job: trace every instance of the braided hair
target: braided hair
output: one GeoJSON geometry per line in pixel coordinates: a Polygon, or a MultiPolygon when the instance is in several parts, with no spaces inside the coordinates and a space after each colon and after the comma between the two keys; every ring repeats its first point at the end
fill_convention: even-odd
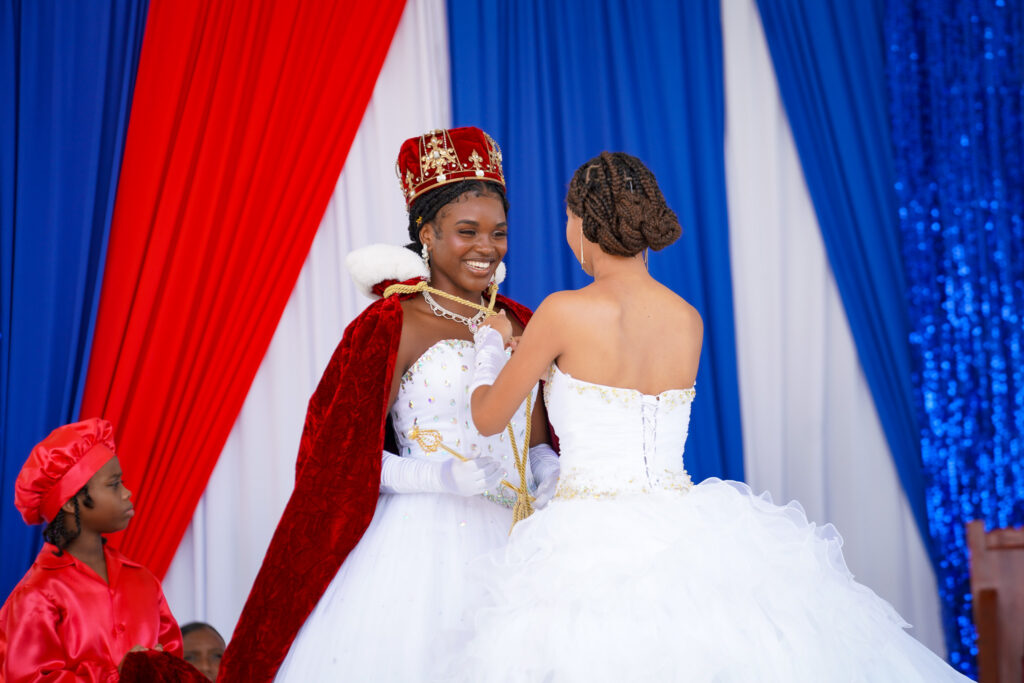
{"type": "Polygon", "coordinates": [[[463,194],[470,194],[477,196],[492,196],[500,198],[507,216],[509,207],[504,188],[496,182],[479,180],[465,180],[445,185],[422,194],[413,201],[409,208],[409,219],[408,230],[411,241],[406,247],[419,255],[423,246],[419,236],[422,225],[433,221],[443,207],[460,199],[463,194]]]}
{"type": "Polygon", "coordinates": [[[634,256],[647,248],[659,250],[673,243],[682,233],[677,216],[668,206],[652,172],[636,157],[620,152],[603,152],[578,168],[570,183],[566,198],[569,209],[582,219],[583,234],[608,254],[623,256],[634,256]]]}
{"type": "MultiPolygon", "coordinates": [[[[63,556],[63,550],[75,539],[80,535],[81,531],[80,509],[79,498],[83,498],[81,504],[90,509],[94,508],[94,502],[88,491],[88,485],[82,487],[70,500],[74,505],[75,530],[69,529],[66,524],[66,511],[60,510],[52,521],[47,524],[43,531],[44,540],[57,547],[56,556],[63,556]]],[[[107,542],[104,537],[103,542],[107,542]]]]}

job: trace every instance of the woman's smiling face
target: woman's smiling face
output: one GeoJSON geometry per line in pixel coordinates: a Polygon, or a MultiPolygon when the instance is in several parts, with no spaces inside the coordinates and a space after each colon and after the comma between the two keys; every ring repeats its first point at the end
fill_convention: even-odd
{"type": "Polygon", "coordinates": [[[438,288],[474,301],[490,282],[498,265],[507,252],[507,220],[502,199],[496,195],[467,192],[440,209],[433,221],[424,225],[420,233],[420,239],[430,252],[431,285],[438,288]]]}

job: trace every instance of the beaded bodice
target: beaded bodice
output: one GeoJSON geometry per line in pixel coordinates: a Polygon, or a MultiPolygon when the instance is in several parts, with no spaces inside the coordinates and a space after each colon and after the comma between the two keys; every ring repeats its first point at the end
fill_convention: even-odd
{"type": "Polygon", "coordinates": [[[579,497],[602,498],[621,494],[669,490],[684,491],[693,485],[683,466],[683,453],[695,391],[691,389],[665,391],[658,395],[647,395],[635,390],[611,387],[575,379],[552,364],[545,386],[545,400],[548,414],[560,443],[561,473],[557,497],[563,499],[579,497]]]}
{"type": "MultiPolygon", "coordinates": [[[[490,456],[500,461],[505,471],[505,479],[518,487],[519,481],[507,430],[490,437],[481,436],[473,425],[468,392],[473,374],[475,352],[472,341],[448,339],[439,341],[424,352],[402,377],[391,415],[401,456],[440,460],[454,457],[442,449],[426,453],[418,442],[408,436],[414,424],[423,430],[438,430],[445,445],[470,458],[482,455],[490,456]]],[[[525,402],[517,410],[512,420],[517,446],[522,450],[525,433],[525,402]]],[[[509,507],[515,500],[515,493],[502,485],[498,491],[485,494],[486,498],[509,507]]],[[[527,467],[527,482],[532,488],[534,483],[527,467]]]]}

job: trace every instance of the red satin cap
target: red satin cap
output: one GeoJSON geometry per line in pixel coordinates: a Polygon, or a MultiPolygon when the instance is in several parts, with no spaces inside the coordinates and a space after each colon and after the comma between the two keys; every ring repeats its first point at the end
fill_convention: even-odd
{"type": "Polygon", "coordinates": [[[64,503],[71,499],[99,469],[115,456],[112,424],[98,417],[58,427],[33,448],[15,483],[15,505],[28,525],[52,521],[64,503]]]}
{"type": "Polygon", "coordinates": [[[490,180],[505,187],[500,147],[488,134],[476,127],[462,127],[432,131],[426,134],[406,140],[401,146],[396,165],[396,170],[408,208],[414,199],[428,191],[449,183],[464,180],[490,180]]]}

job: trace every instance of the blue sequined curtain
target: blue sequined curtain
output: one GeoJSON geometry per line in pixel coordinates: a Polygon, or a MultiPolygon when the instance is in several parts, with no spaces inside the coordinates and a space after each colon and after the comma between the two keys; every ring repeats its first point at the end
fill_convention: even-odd
{"type": "Polygon", "coordinates": [[[989,528],[1024,524],[1024,242],[1024,125],[1021,120],[1024,97],[1024,4],[1015,0],[890,0],[887,10],[888,74],[899,209],[912,329],[912,343],[930,528],[940,555],[938,576],[951,662],[966,673],[975,673],[976,637],[972,620],[965,523],[982,518],[989,528]]]}

